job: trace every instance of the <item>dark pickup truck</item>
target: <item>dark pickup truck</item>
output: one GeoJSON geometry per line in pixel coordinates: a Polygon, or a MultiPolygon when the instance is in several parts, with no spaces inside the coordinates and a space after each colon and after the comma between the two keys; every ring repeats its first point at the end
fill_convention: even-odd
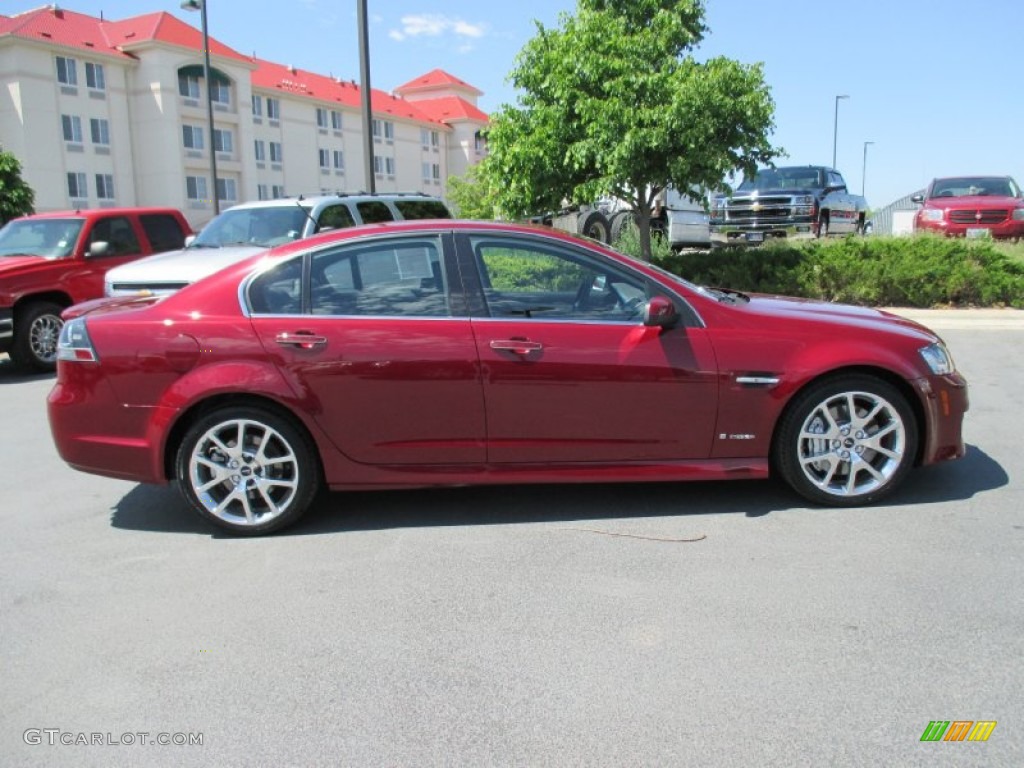
{"type": "Polygon", "coordinates": [[[103,296],[105,275],[109,269],[135,259],[182,247],[191,229],[179,210],[168,208],[107,208],[38,214],[11,220],[0,231],[0,352],[7,352],[18,366],[26,370],[51,371],[56,367],[57,340],[62,326],[61,312],[73,304],[103,296]]]}
{"type": "Polygon", "coordinates": [[[841,174],[832,168],[821,166],[795,166],[759,170],[754,177],[744,180],[731,195],[717,195],[712,198],[710,214],[711,238],[714,245],[739,244],[758,244],[773,238],[812,238],[844,233],[863,233],[867,208],[865,198],[850,193],[841,174]]]}

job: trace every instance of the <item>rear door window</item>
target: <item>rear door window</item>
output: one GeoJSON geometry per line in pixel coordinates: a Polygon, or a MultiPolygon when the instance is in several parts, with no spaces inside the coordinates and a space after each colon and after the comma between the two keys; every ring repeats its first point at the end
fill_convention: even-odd
{"type": "Polygon", "coordinates": [[[169,214],[141,214],[140,222],[154,252],[160,252],[180,249],[184,247],[186,235],[177,219],[169,214]]]}
{"type": "Polygon", "coordinates": [[[444,203],[438,200],[398,200],[393,203],[403,218],[407,220],[430,219],[450,219],[451,215],[444,203]]]}
{"type": "Polygon", "coordinates": [[[394,218],[390,210],[386,204],[380,201],[364,201],[357,204],[357,209],[364,224],[371,224],[392,221],[394,218]]]}

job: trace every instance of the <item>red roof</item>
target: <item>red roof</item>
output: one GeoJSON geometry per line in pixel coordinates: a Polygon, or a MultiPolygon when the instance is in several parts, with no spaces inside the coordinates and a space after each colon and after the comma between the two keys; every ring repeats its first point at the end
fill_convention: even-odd
{"type": "MultiPolygon", "coordinates": [[[[201,32],[166,12],[151,13],[119,21],[108,21],[66,10],[45,7],[8,17],[0,17],[0,34],[41,41],[72,48],[126,58],[134,58],[124,50],[145,42],[158,41],[198,51],[202,51],[202,36],[201,32]]],[[[211,54],[248,62],[248,58],[210,37],[211,54]]]]}
{"type": "MultiPolygon", "coordinates": [[[[267,90],[278,90],[293,96],[302,96],[325,102],[334,102],[357,109],[361,107],[361,91],[355,81],[340,80],[303,70],[289,67],[257,58],[251,60],[259,66],[251,75],[252,87],[267,90]]],[[[415,103],[396,98],[382,91],[372,89],[371,106],[373,112],[423,122],[441,122],[421,108],[421,102],[415,103]]]]}
{"type": "Polygon", "coordinates": [[[450,96],[436,99],[426,99],[413,102],[418,109],[435,121],[446,123],[459,120],[469,120],[484,123],[489,121],[488,115],[466,100],[457,96],[450,96]]]}
{"type": "Polygon", "coordinates": [[[441,69],[435,69],[430,72],[414,79],[395,89],[395,93],[411,92],[425,90],[434,90],[447,88],[460,89],[469,91],[476,95],[482,95],[482,91],[462,80],[441,69]]]}

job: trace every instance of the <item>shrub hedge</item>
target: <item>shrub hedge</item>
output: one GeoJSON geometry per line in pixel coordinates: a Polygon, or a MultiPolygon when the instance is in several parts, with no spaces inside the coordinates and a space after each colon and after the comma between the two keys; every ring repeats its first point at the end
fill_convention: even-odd
{"type": "Polygon", "coordinates": [[[655,263],[693,282],[751,292],[778,294],[874,306],[935,307],[1024,307],[1024,260],[1018,257],[1016,249],[989,241],[954,239],[923,235],[912,237],[884,237],[880,236],[833,238],[822,241],[772,242],[759,247],[725,247],[707,252],[670,253],[660,249],[653,254],[655,263]]]}

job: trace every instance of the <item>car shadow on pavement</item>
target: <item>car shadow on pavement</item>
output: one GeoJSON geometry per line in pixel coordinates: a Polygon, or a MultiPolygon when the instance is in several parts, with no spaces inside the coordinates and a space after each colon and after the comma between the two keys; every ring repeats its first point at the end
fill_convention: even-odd
{"type": "MultiPolygon", "coordinates": [[[[322,493],[302,520],[278,535],[306,535],[416,527],[466,526],[722,514],[742,514],[748,517],[761,517],[776,511],[805,507],[805,503],[780,483],[771,481],[493,486],[322,493]]],[[[912,472],[906,483],[880,506],[914,505],[966,499],[1008,484],[1008,476],[999,464],[978,448],[972,445],[962,460],[912,472]]],[[[111,523],[115,528],[173,533],[192,533],[224,537],[232,537],[199,519],[173,487],[139,486],[131,490],[114,508],[111,523]]]]}
{"type": "Polygon", "coordinates": [[[47,379],[54,379],[55,373],[27,373],[21,370],[6,356],[0,355],[0,385],[21,383],[28,381],[37,381],[47,379]]]}

